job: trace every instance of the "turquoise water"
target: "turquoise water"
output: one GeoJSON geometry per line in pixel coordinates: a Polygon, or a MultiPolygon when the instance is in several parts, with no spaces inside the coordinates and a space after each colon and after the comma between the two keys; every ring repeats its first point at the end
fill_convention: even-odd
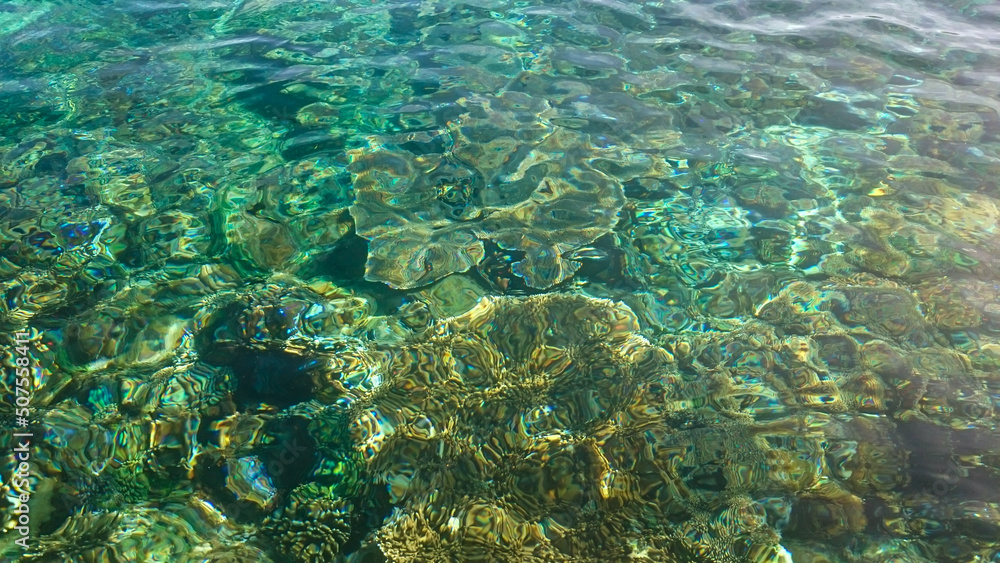
{"type": "Polygon", "coordinates": [[[9,0],[0,3],[0,318],[3,342],[0,550],[2,561],[345,562],[1000,562],[1000,72],[1000,7],[989,1],[555,1],[9,0]]]}

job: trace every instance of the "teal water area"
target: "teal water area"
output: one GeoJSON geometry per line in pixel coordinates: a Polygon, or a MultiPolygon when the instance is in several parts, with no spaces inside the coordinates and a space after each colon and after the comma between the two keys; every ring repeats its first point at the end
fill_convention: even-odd
{"type": "Polygon", "coordinates": [[[1000,563],[1000,8],[992,1],[622,1],[8,0],[0,3],[0,416],[0,560],[39,562],[255,562],[1000,563]],[[30,434],[28,467],[21,466],[17,432],[30,434]]]}

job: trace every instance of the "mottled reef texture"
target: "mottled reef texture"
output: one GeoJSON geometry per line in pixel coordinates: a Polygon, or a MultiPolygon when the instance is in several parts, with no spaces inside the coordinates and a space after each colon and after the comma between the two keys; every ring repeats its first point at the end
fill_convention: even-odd
{"type": "MultiPolygon", "coordinates": [[[[32,368],[31,550],[4,552],[14,534],[0,536],[0,556],[40,562],[236,562],[967,563],[1000,558],[1000,112],[997,90],[996,10],[982,2],[864,3],[870,19],[845,2],[379,1],[194,0],[179,3],[11,1],[0,8],[0,421],[15,426],[13,334],[23,331],[32,368]]],[[[14,526],[13,437],[0,432],[0,524],[14,526]]]]}

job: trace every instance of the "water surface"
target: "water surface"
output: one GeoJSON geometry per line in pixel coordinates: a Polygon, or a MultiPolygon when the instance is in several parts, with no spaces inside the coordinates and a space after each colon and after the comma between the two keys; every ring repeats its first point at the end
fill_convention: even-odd
{"type": "Polygon", "coordinates": [[[0,4],[0,318],[6,334],[2,407],[4,558],[11,561],[258,561],[1000,562],[1000,230],[1000,9],[994,2],[509,1],[9,0],[0,4]],[[30,366],[32,452],[28,487],[16,485],[16,361],[25,353],[30,366]],[[18,494],[31,494],[29,549],[15,544],[18,494]]]}

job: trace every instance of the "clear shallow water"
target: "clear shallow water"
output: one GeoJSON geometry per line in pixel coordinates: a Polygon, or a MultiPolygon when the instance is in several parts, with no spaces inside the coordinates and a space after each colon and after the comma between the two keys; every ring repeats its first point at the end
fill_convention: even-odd
{"type": "Polygon", "coordinates": [[[784,561],[995,561],[1000,553],[1000,438],[995,423],[1000,391],[998,127],[1000,12],[993,3],[599,2],[11,2],[0,3],[0,318],[7,334],[4,383],[5,523],[15,526],[16,394],[17,333],[26,332],[31,381],[30,549],[15,546],[16,530],[3,535],[10,561],[784,561]]]}

